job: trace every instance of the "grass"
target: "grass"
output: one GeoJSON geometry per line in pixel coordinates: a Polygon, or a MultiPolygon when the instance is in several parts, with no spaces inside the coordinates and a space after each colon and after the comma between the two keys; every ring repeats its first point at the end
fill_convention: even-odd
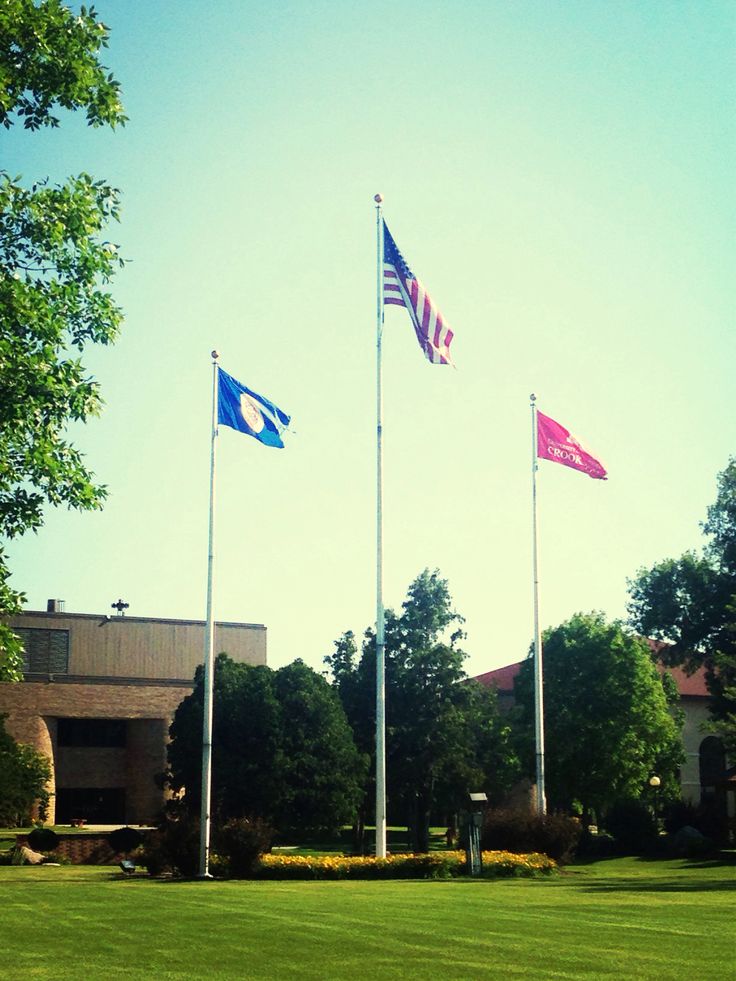
{"type": "Polygon", "coordinates": [[[344,882],[195,882],[156,881],[140,875],[124,881],[110,868],[74,866],[58,868],[0,867],[0,907],[2,911],[2,977],[62,981],[66,979],[284,979],[463,979],[488,978],[635,979],[725,981],[736,977],[733,958],[736,866],[725,863],[616,859],[573,867],[566,875],[552,880],[344,882]]]}

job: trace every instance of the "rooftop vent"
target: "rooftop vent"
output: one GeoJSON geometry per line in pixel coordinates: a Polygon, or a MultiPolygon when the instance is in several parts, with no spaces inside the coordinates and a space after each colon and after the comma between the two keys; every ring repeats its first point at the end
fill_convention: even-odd
{"type": "Polygon", "coordinates": [[[62,599],[47,599],[47,613],[63,613],[65,608],[65,601],[62,599]]]}

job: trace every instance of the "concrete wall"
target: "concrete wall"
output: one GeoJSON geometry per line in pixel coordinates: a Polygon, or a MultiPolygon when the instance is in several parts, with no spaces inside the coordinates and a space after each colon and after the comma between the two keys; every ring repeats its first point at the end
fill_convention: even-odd
{"type": "Polygon", "coordinates": [[[686,696],[681,699],[681,707],[685,712],[685,722],[683,728],[683,741],[686,757],[681,769],[681,782],[683,798],[690,801],[696,805],[700,803],[701,795],[699,764],[699,750],[702,742],[709,734],[701,728],[710,718],[707,698],[686,696]]]}

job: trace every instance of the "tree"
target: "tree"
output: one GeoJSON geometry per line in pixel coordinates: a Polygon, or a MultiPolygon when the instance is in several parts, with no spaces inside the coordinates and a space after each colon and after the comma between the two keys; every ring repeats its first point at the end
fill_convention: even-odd
{"type": "Polygon", "coordinates": [[[282,749],[284,768],[284,782],[288,792],[279,800],[276,819],[280,828],[337,830],[343,823],[352,821],[362,797],[362,788],[369,760],[358,752],[342,706],[326,679],[298,660],[275,671],[274,690],[282,711],[283,725],[282,749]]]}
{"type": "MultiPolygon", "coordinates": [[[[430,816],[441,812],[444,818],[465,804],[468,791],[482,789],[497,793],[512,781],[515,761],[509,746],[509,730],[498,714],[495,694],[469,682],[462,666],[466,655],[456,646],[462,637],[461,616],[453,610],[447,582],[437,572],[423,571],[411,585],[400,615],[386,610],[385,653],[387,771],[388,804],[392,820],[404,820],[411,830],[416,851],[428,851],[430,816]]],[[[375,633],[369,629],[359,658],[353,633],[344,634],[335,644],[335,653],[325,658],[361,751],[371,756],[375,772],[375,633]]],[[[367,783],[365,819],[371,804],[373,785],[367,783]]]]}
{"type": "MultiPolygon", "coordinates": [[[[18,178],[0,170],[0,511],[0,534],[8,540],[41,526],[45,504],[85,510],[102,507],[106,488],[96,485],[79,452],[63,436],[71,421],[85,421],[101,411],[100,390],[71,349],[81,353],[88,343],[113,343],[122,317],[105,287],[122,261],[115,246],[100,237],[107,222],[118,217],[118,191],[84,173],[55,186],[42,179],[27,189],[18,178]]],[[[54,108],[85,109],[90,126],[124,124],[118,83],[98,61],[99,50],[107,44],[108,33],[92,7],[75,15],[57,0],[7,0],[0,8],[0,121],[6,129],[21,119],[28,130],[59,125],[54,108]]],[[[20,672],[20,641],[7,626],[0,626],[0,681],[15,680],[20,672]]],[[[0,617],[19,613],[24,596],[9,586],[6,553],[0,548],[0,617]]]]}
{"type": "MultiPolygon", "coordinates": [[[[265,666],[249,666],[235,662],[224,653],[216,657],[213,687],[212,802],[214,811],[224,817],[257,816],[271,818],[280,791],[283,762],[281,753],[282,723],[280,709],[273,688],[273,672],[265,666]]],[[[170,730],[171,740],[168,749],[170,786],[177,791],[186,790],[185,800],[188,809],[196,814],[200,811],[204,684],[204,669],[199,665],[194,676],[194,690],[177,708],[170,730]]]]}
{"type": "MultiPolygon", "coordinates": [[[[543,640],[546,791],[551,810],[570,811],[580,807],[584,815],[603,815],[616,800],[641,797],[652,774],[660,776],[663,795],[676,796],[678,787],[677,771],[683,757],[680,735],[682,718],[676,707],[677,694],[669,678],[663,679],[654,665],[647,642],[627,632],[619,622],[606,623],[602,614],[577,614],[561,626],[544,632],[543,640]]],[[[522,665],[515,686],[521,749],[530,776],[534,771],[534,696],[533,659],[531,655],[522,665]]]]}
{"type": "MultiPolygon", "coordinates": [[[[356,749],[342,707],[327,682],[299,660],[275,672],[265,666],[254,667],[235,662],[224,653],[217,656],[214,677],[212,777],[213,810],[221,820],[243,816],[264,818],[282,831],[318,832],[335,830],[352,819],[359,802],[365,764],[356,749]]],[[[204,671],[200,666],[195,674],[194,691],[178,707],[170,730],[169,759],[169,783],[176,792],[186,788],[185,803],[190,812],[199,813],[201,798],[201,758],[204,693],[204,671]]]]}
{"type": "Polygon", "coordinates": [[[707,518],[701,527],[708,540],[701,555],[689,552],[677,559],[666,559],[649,570],[641,569],[629,584],[631,599],[629,606],[630,622],[641,634],[666,642],[658,654],[668,665],[681,665],[690,673],[703,666],[711,698],[710,707],[714,730],[721,735],[730,752],[736,753],[736,459],[732,458],[723,472],[718,475],[717,499],[707,510],[707,518]]]}
{"type": "Polygon", "coordinates": [[[51,773],[49,763],[45,756],[27,745],[17,743],[6,731],[4,722],[6,715],[0,715],[0,825],[7,827],[21,827],[29,823],[34,805],[38,804],[39,816],[45,820],[50,795],[47,788],[51,773]]]}

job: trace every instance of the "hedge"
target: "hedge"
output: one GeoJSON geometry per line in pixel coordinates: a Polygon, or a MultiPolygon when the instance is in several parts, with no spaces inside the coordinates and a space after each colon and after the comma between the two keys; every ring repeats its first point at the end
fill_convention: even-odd
{"type": "MultiPolygon", "coordinates": [[[[394,854],[384,858],[335,855],[313,856],[270,854],[262,856],[256,874],[259,878],[276,879],[383,879],[406,878],[444,879],[467,874],[466,856],[464,850],[416,855],[412,854],[394,854]]],[[[552,874],[558,871],[557,862],[540,853],[518,854],[500,851],[484,851],[483,856],[483,876],[488,878],[501,877],[528,877],[552,874]]]]}

